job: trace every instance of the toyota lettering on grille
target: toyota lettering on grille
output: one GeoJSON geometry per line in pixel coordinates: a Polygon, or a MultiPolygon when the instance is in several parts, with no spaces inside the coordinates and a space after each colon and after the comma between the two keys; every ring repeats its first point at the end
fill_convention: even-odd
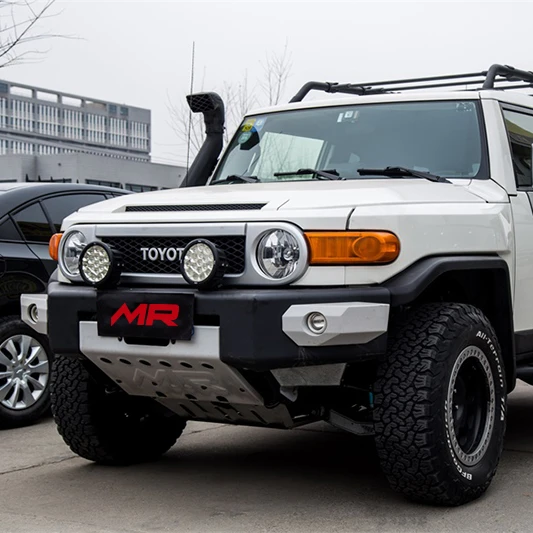
{"type": "Polygon", "coordinates": [[[143,260],[156,261],[158,260],[172,262],[176,261],[180,261],[183,250],[183,248],[173,247],[141,247],[140,250],[143,260]]]}

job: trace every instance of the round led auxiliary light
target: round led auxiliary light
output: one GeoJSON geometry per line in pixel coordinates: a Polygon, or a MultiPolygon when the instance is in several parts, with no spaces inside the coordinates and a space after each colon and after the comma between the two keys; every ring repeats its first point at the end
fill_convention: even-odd
{"type": "Polygon", "coordinates": [[[202,239],[197,239],[190,242],[183,251],[181,265],[181,272],[186,282],[193,286],[200,288],[213,288],[220,284],[227,268],[227,262],[224,253],[215,246],[212,242],[202,239]]]}
{"type": "Polygon", "coordinates": [[[99,287],[116,283],[120,277],[120,262],[117,255],[115,255],[109,246],[101,242],[92,242],[85,247],[80,255],[79,264],[80,275],[86,283],[99,287]]]}

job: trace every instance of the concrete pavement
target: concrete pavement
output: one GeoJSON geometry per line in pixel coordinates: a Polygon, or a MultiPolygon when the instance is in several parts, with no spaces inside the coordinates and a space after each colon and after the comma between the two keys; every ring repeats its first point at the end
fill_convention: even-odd
{"type": "Polygon", "coordinates": [[[488,493],[481,500],[460,508],[444,509],[412,504],[390,491],[379,469],[371,441],[360,440],[322,426],[317,426],[288,431],[201,424],[190,424],[176,446],[159,462],[124,468],[101,467],[75,457],[62,442],[50,419],[32,427],[0,432],[0,531],[8,533],[68,533],[249,532],[393,532],[430,531],[434,532],[479,531],[525,532],[533,529],[533,389],[522,384],[510,399],[508,433],[505,452],[497,475],[488,493]]]}

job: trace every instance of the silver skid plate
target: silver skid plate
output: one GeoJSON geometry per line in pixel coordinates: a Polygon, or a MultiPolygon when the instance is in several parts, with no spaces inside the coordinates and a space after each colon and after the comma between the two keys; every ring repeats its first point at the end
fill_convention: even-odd
{"type": "Polygon", "coordinates": [[[80,351],[126,392],[131,395],[152,397],[185,418],[259,425],[273,425],[289,427],[293,424],[286,408],[267,409],[260,394],[234,369],[222,362],[219,355],[219,327],[197,326],[192,341],[177,341],[164,346],[130,344],[116,338],[98,336],[96,322],[80,322],[80,351]]]}

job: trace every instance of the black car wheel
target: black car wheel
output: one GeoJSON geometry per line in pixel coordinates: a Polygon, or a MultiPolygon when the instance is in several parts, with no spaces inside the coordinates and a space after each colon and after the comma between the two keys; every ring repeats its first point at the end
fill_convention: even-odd
{"type": "Polygon", "coordinates": [[[490,322],[478,308],[464,304],[427,304],[411,311],[399,322],[391,333],[388,354],[379,365],[377,381],[375,385],[375,417],[376,443],[382,467],[392,487],[412,499],[442,505],[460,505],[476,499],[488,488],[495,473],[502,452],[506,421],[506,384],[499,343],[490,322]]]}
{"type": "Polygon", "coordinates": [[[16,315],[0,318],[0,425],[5,427],[20,426],[34,423],[48,411],[50,406],[50,399],[49,386],[52,354],[46,337],[37,333],[23,322],[16,315]]]}
{"type": "Polygon", "coordinates": [[[103,374],[85,361],[59,356],[55,359],[51,385],[52,411],[60,434],[73,452],[88,460],[107,465],[128,465],[157,459],[173,446],[185,427],[186,421],[166,409],[151,398],[130,396],[113,386],[103,374]]]}

